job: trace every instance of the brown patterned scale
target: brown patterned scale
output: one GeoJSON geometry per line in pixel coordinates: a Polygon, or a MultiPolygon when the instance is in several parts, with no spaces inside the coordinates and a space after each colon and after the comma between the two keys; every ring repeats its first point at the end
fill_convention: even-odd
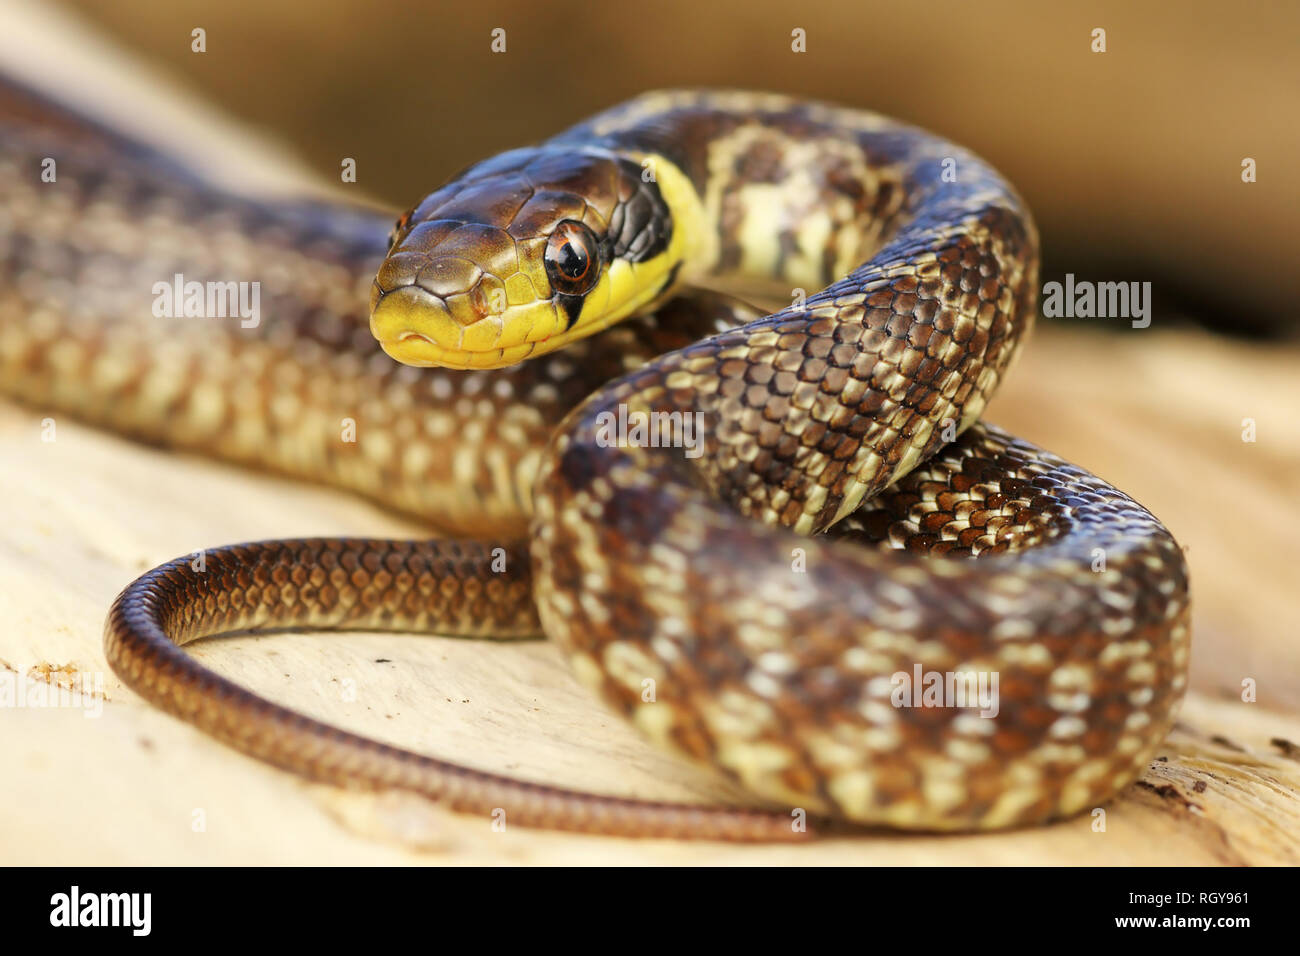
{"type": "Polygon", "coordinates": [[[324,202],[274,203],[223,193],[146,150],[45,106],[50,123],[10,120],[0,155],[0,384],[7,395],[141,438],[347,488],[474,540],[409,542],[331,539],[268,542],[209,550],[202,572],[184,558],[149,572],[122,592],[106,623],[105,652],[116,673],[142,696],[245,752],[311,778],[357,787],[409,789],[473,814],[504,807],[513,823],[622,835],[767,840],[801,838],[801,814],[906,828],[977,829],[1038,823],[1100,804],[1139,775],[1169,727],[1185,686],[1189,636],[1186,568],[1174,539],[1145,509],[1097,478],[977,420],[1033,319],[1037,255],[1034,226],[1014,191],[978,158],[926,133],[868,114],[766,95],[684,92],[644,95],[528,151],[490,161],[402,217],[386,261],[388,218],[324,202]],[[771,812],[657,804],[566,791],[472,770],[347,734],[260,699],[201,668],[178,645],[213,633],[290,626],[526,636],[541,630],[569,653],[578,675],[654,740],[723,771],[775,806],[771,812]],[[576,214],[609,258],[645,275],[690,243],[653,291],[658,308],[566,347],[505,369],[461,371],[397,366],[370,336],[364,301],[437,299],[473,337],[502,315],[488,291],[551,295],[556,322],[586,322],[586,282],[548,290],[527,257],[576,214]],[[179,273],[197,280],[259,280],[264,316],[258,326],[152,315],[151,282],[179,273]],[[797,292],[795,304],[768,316],[711,293],[669,298],[680,286],[760,283],[797,292]],[[653,415],[655,439],[690,420],[696,443],[608,438],[609,422],[653,415]],[[449,265],[448,236],[472,224],[488,259],[449,265]],[[32,173],[46,154],[60,156],[59,188],[48,189],[32,173]],[[635,176],[648,159],[686,184],[635,176]],[[965,679],[993,695],[952,701],[965,679]],[[339,441],[345,419],[363,438],[339,441]]]}

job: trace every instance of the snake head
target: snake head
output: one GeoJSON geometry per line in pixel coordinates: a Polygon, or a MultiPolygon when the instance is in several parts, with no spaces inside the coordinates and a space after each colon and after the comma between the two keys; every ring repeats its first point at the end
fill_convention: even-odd
{"type": "Polygon", "coordinates": [[[406,365],[496,369],[548,352],[652,306],[670,290],[685,252],[682,238],[674,235],[674,217],[663,191],[635,157],[585,146],[547,146],[512,151],[469,168],[399,219],[371,292],[371,331],[389,355],[406,365]]]}

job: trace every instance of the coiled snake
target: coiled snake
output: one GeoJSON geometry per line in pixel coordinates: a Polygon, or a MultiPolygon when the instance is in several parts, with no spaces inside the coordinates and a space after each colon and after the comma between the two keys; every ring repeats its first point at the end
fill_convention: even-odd
{"type": "Polygon", "coordinates": [[[1141,506],[1097,477],[977,420],[1033,322],[1037,235],[1020,198],[979,158],[929,134],[871,114],[766,95],[686,91],[642,95],[536,147],[511,151],[466,170],[397,221],[332,202],[264,202],[226,193],[106,130],[16,122],[5,129],[0,290],[0,361],[5,393],[147,440],[350,488],[468,540],[296,540],[229,546],[164,564],[127,587],[110,610],[103,645],[114,672],[144,698],[248,754],[320,781],[419,792],[462,812],[502,809],[515,824],[637,836],[788,840],[803,835],[791,813],[912,829],[959,830],[1031,825],[1095,807],[1138,776],[1169,727],[1185,686],[1189,639],[1186,565],[1172,536],[1141,506]],[[342,732],[261,699],[204,669],[177,646],[206,635],[290,626],[548,637],[563,646],[580,678],[653,740],[721,770],[773,805],[772,812],[659,804],[566,791],[463,768],[342,732]],[[190,281],[258,280],[264,320],[155,318],[149,290],[176,274],[190,281]],[[794,303],[768,315],[716,293],[761,283],[794,303]],[[942,696],[971,676],[994,679],[994,713],[942,696]],[[40,156],[59,157],[58,185],[39,182],[40,156]]]}

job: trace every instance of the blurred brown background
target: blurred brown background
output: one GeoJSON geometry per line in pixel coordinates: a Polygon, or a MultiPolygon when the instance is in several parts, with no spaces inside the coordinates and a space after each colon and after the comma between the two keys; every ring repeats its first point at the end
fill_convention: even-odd
{"type": "Polygon", "coordinates": [[[1300,6],[1294,3],[1090,2],[791,3],[787,0],[613,4],[527,0],[392,0],[165,2],[158,0],[72,0],[67,4],[149,61],[238,116],[278,132],[313,166],[336,178],[342,156],[356,157],[362,187],[393,206],[408,206],[463,165],[509,147],[544,138],[598,110],[649,88],[684,84],[764,88],[868,107],[941,132],[991,159],[1026,195],[1044,234],[1044,281],[1072,272],[1083,279],[1152,281],[1157,325],[1188,317],[1237,334],[1300,333],[1297,213],[1300,209],[1300,136],[1296,100],[1300,85],[1300,6]],[[1258,161],[1258,182],[1241,182],[1242,158],[1258,161]],[[207,30],[207,53],[192,54],[190,31],[207,30]],[[1107,53],[1091,53],[1092,30],[1106,29],[1107,53]],[[791,52],[791,30],[806,30],[807,53],[791,52]],[[505,28],[507,52],[492,53],[490,33],[505,28]]]}

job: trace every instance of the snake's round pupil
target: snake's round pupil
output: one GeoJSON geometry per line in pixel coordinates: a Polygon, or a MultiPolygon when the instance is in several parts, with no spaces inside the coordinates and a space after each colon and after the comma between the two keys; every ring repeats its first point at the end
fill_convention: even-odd
{"type": "Polygon", "coordinates": [[[574,221],[566,221],[559,224],[550,236],[545,254],[545,260],[550,279],[558,292],[570,294],[582,294],[590,288],[599,270],[591,268],[595,257],[596,243],[593,234],[584,224],[574,221]]]}
{"type": "Polygon", "coordinates": [[[574,279],[580,278],[588,266],[589,261],[585,251],[579,248],[577,244],[571,240],[567,240],[563,244],[557,256],[557,267],[566,277],[574,279]]]}

